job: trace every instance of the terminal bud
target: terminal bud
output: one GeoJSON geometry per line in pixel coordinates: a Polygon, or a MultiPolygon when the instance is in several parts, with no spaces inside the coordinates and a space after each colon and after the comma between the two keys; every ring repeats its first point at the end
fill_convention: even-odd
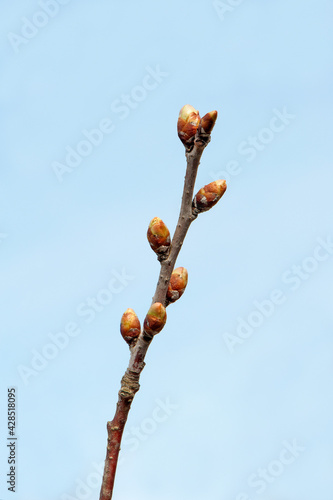
{"type": "Polygon", "coordinates": [[[193,144],[196,133],[200,123],[200,116],[198,111],[192,106],[187,104],[181,108],[178,119],[177,126],[178,136],[185,146],[187,148],[193,144]]]}
{"type": "Polygon", "coordinates": [[[162,303],[156,302],[150,308],[145,318],[144,323],[144,331],[150,335],[154,335],[160,332],[163,328],[166,322],[167,317],[165,308],[162,303]]]}
{"type": "Polygon", "coordinates": [[[199,191],[195,196],[193,200],[192,205],[193,214],[196,215],[199,213],[207,211],[211,208],[218,202],[225,192],[227,187],[225,180],[217,180],[203,187],[199,191]]]}
{"type": "Polygon", "coordinates": [[[151,220],[148,229],[147,234],[147,238],[150,245],[154,252],[160,255],[164,255],[168,252],[170,245],[171,240],[170,239],[170,233],[167,227],[161,219],[156,217],[151,220]]]}
{"type": "Polygon", "coordinates": [[[208,113],[201,119],[200,124],[200,132],[203,132],[207,134],[211,134],[216,122],[218,114],[217,111],[212,111],[208,113]]]}
{"type": "Polygon", "coordinates": [[[182,267],[177,267],[172,273],[169,284],[167,292],[167,299],[170,304],[178,300],[183,294],[187,285],[188,279],[188,273],[186,268],[182,267]]]}
{"type": "Polygon", "coordinates": [[[121,319],[120,328],[121,334],[126,342],[130,345],[134,342],[134,340],[138,338],[140,334],[141,328],[140,322],[136,314],[133,309],[129,308],[123,314],[121,319]]]}

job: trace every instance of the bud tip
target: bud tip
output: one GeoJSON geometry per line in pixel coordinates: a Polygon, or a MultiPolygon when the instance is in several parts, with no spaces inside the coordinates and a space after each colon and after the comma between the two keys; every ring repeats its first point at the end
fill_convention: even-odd
{"type": "Polygon", "coordinates": [[[173,270],[170,280],[167,292],[167,298],[170,303],[177,301],[183,294],[186,288],[188,281],[188,273],[186,268],[182,267],[179,267],[173,270]]]}
{"type": "Polygon", "coordinates": [[[196,133],[200,123],[200,118],[199,111],[192,106],[188,104],[181,108],[178,119],[177,126],[178,135],[180,139],[186,147],[190,146],[193,142],[196,133]]]}
{"type": "Polygon", "coordinates": [[[225,180],[217,180],[201,188],[195,196],[192,203],[193,212],[196,216],[199,213],[204,212],[208,210],[214,206],[221,198],[227,189],[227,185],[225,180]]]}
{"type": "Polygon", "coordinates": [[[171,241],[170,238],[170,233],[167,227],[162,220],[158,217],[154,217],[150,222],[148,227],[147,234],[147,238],[150,245],[154,252],[158,254],[166,254],[169,249],[171,241]]]}
{"type": "Polygon", "coordinates": [[[162,303],[157,302],[152,304],[145,318],[144,323],[144,331],[150,335],[154,335],[160,332],[163,328],[166,322],[167,317],[165,308],[162,303]]]}
{"type": "Polygon", "coordinates": [[[140,322],[136,314],[133,309],[129,308],[123,313],[121,320],[120,327],[121,334],[126,342],[131,345],[136,338],[140,335],[141,327],[140,322]]]}

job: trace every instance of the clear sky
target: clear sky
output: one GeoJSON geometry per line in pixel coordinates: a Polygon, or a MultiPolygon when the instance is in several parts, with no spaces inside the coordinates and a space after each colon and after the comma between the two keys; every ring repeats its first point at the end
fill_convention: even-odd
{"type": "Polygon", "coordinates": [[[23,500],[98,500],[100,467],[105,457],[107,420],[113,417],[120,380],[128,364],[129,352],[119,332],[120,315],[131,306],[143,321],[155,289],[159,265],[146,240],[148,222],[159,215],[173,232],[177,220],[185,168],[184,149],[176,134],[179,109],[189,102],[203,114],[217,108],[219,115],[212,139],[202,158],[195,190],[218,178],[226,178],[229,188],[220,203],[193,223],[176,265],[188,268],[189,286],[180,301],[168,308],[167,326],[153,341],[126,429],[114,494],[114,500],[333,500],[332,405],[332,322],[333,235],[332,218],[332,0],[259,1],[255,0],[140,2],[44,0],[3,0],[0,20],[2,75],[1,85],[0,276],[2,351],[0,405],[0,498],[23,500]],[[7,388],[16,388],[16,493],[8,492],[7,388]]]}

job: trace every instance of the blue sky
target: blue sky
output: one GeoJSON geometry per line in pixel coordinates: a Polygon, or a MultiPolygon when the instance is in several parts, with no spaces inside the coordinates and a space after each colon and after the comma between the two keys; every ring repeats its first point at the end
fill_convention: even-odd
{"type": "Polygon", "coordinates": [[[0,47],[3,71],[1,90],[0,248],[2,321],[0,495],[5,500],[15,496],[7,490],[7,388],[17,388],[16,500],[91,500],[99,498],[99,471],[105,455],[107,420],[113,417],[120,380],[128,364],[129,352],[118,331],[121,314],[131,306],[143,321],[156,285],[159,265],[145,238],[149,222],[155,216],[161,217],[173,233],[178,216],[185,166],[184,149],[175,132],[179,109],[189,102],[203,114],[216,108],[220,116],[199,168],[196,190],[217,178],[227,178],[228,190],[218,205],[193,223],[176,264],[188,268],[190,284],[181,300],[168,308],[167,327],[154,339],[128,421],[113,498],[117,499],[295,500],[332,499],[332,297],[333,259],[331,138],[332,134],[332,1],[267,2],[255,0],[140,2],[28,1],[2,2],[0,47]]]}

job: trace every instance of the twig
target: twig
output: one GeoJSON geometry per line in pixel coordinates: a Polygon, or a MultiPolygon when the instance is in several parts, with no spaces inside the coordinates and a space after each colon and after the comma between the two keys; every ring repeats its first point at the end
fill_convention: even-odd
{"type": "MultiPolygon", "coordinates": [[[[144,361],[146,353],[153,338],[144,328],[131,348],[131,355],[128,367],[122,379],[116,411],[112,421],[107,422],[107,429],[108,435],[106,459],[100,496],[100,500],[110,500],[112,495],[118,459],[122,436],[133,398],[140,387],[139,382],[140,375],[145,365],[144,361]]],[[[158,302],[166,306],[168,305],[167,296],[168,285],[180,250],[189,227],[193,220],[197,217],[197,213],[192,206],[193,193],[198,168],[203,151],[210,140],[210,134],[207,134],[203,128],[197,126],[191,141],[187,146],[186,153],[187,166],[182,200],[178,222],[172,241],[169,254],[160,258],[161,264],[160,273],[152,303],[158,302]]]]}
{"type": "Polygon", "coordinates": [[[172,240],[170,253],[167,259],[161,262],[161,269],[154,297],[152,302],[159,302],[166,305],[166,294],[170,278],[183,243],[188,230],[191,224],[196,217],[193,213],[192,208],[192,202],[195,182],[200,161],[203,151],[208,142],[204,142],[197,140],[194,147],[191,152],[186,152],[187,167],[186,172],[181,207],[178,221],[174,235],[172,240]]]}

